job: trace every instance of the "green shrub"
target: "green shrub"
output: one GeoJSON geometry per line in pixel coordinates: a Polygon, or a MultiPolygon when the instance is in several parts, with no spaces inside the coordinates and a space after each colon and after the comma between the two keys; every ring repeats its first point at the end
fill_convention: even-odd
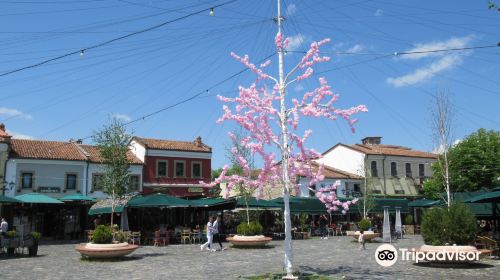
{"type": "Polygon", "coordinates": [[[115,234],[115,241],[121,242],[119,243],[125,242],[126,238],[125,233],[122,231],[117,231],[115,234]]]}
{"type": "Polygon", "coordinates": [[[106,225],[99,225],[94,231],[92,239],[93,243],[100,244],[107,244],[111,243],[113,239],[113,235],[111,227],[106,225]]]}
{"type": "Polygon", "coordinates": [[[421,232],[425,243],[438,246],[443,245],[469,245],[475,240],[477,232],[477,223],[474,215],[468,206],[462,203],[456,203],[451,206],[451,208],[441,208],[435,207],[425,211],[422,218],[421,232]]]}
{"type": "Polygon", "coordinates": [[[41,233],[37,232],[31,232],[31,237],[32,235],[33,239],[38,240],[40,240],[41,236],[41,233]]]}
{"type": "Polygon", "coordinates": [[[405,225],[413,225],[413,216],[411,215],[407,215],[405,218],[404,223],[405,221],[405,225]]]}
{"type": "Polygon", "coordinates": [[[367,231],[371,226],[371,222],[367,219],[365,218],[361,220],[358,224],[359,229],[363,231],[367,231]]]}
{"type": "Polygon", "coordinates": [[[7,238],[12,238],[16,237],[17,233],[17,232],[13,230],[11,231],[7,231],[7,232],[6,234],[7,238]]]}
{"type": "Polygon", "coordinates": [[[262,233],[263,232],[263,228],[262,226],[259,222],[255,221],[253,221],[248,224],[244,222],[239,224],[237,228],[237,234],[242,235],[250,236],[251,235],[258,235],[262,233]]]}

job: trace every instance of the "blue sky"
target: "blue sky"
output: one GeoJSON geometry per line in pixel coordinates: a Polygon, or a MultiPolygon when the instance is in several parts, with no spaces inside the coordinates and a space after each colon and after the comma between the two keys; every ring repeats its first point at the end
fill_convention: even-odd
{"type": "MultiPolygon", "coordinates": [[[[447,91],[455,107],[454,136],[459,139],[479,128],[500,130],[500,47],[458,52],[448,52],[420,55],[379,57],[397,52],[495,45],[499,41],[500,13],[488,9],[487,1],[361,1],[288,1],[282,3],[285,14],[285,34],[291,37],[290,51],[286,56],[286,64],[289,68],[301,55],[295,51],[305,51],[312,40],[331,38],[332,42],[321,50],[333,56],[331,62],[316,67],[340,96],[339,105],[345,107],[361,104],[367,105],[370,112],[360,116],[356,134],[352,134],[344,122],[308,119],[302,125],[313,130],[308,146],[322,152],[338,142],[356,143],[365,136],[382,136],[384,143],[401,145],[428,151],[433,149],[430,121],[431,95],[440,90],[447,91]]],[[[247,54],[256,62],[273,53],[273,39],[277,27],[272,20],[276,12],[276,2],[269,0],[245,1],[241,0],[215,10],[215,16],[204,13],[167,25],[161,28],[85,52],[83,56],[77,54],[43,66],[0,77],[0,120],[15,137],[64,141],[89,136],[113,114],[126,121],[146,115],[201,92],[206,92],[193,100],[133,124],[129,127],[139,136],[180,140],[192,140],[199,135],[205,143],[213,147],[213,167],[220,167],[226,162],[224,148],[228,141],[226,133],[235,127],[230,124],[217,125],[215,121],[222,113],[222,104],[214,98],[216,94],[235,96],[238,85],[248,85],[255,79],[251,73],[246,72],[217,86],[213,86],[241,70],[242,66],[230,57],[229,53],[247,54]]],[[[215,5],[224,1],[73,0],[31,1],[2,1],[0,13],[0,73],[74,51],[215,5]]],[[[289,94],[295,96],[317,85],[315,78],[289,88],[289,94]]]]}

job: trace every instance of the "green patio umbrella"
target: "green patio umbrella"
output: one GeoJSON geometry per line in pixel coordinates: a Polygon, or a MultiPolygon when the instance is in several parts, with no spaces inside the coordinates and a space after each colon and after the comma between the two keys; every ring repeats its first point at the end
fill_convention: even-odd
{"type": "Polygon", "coordinates": [[[59,200],[64,201],[90,201],[92,202],[97,200],[94,198],[89,197],[84,195],[80,193],[77,194],[74,194],[65,196],[61,198],[59,198],[59,200]]]}
{"type": "Polygon", "coordinates": [[[164,194],[153,194],[130,200],[127,204],[128,207],[136,207],[140,208],[155,207],[188,207],[190,204],[188,200],[183,199],[171,196],[164,194]]]}
{"type": "Polygon", "coordinates": [[[56,199],[39,193],[27,193],[29,194],[25,194],[17,196],[15,198],[23,203],[40,204],[62,204],[64,203],[56,199]]]}
{"type": "Polygon", "coordinates": [[[248,202],[248,208],[251,209],[281,209],[282,205],[276,202],[261,199],[257,199],[254,197],[249,197],[246,204],[244,197],[239,197],[236,201],[236,207],[239,208],[246,208],[248,202]]]}
{"type": "Polygon", "coordinates": [[[23,203],[17,199],[11,197],[0,195],[0,202],[1,204],[8,203],[23,203]]]}
{"type": "Polygon", "coordinates": [[[474,196],[464,201],[464,202],[469,203],[491,203],[492,208],[495,232],[498,232],[498,219],[497,206],[499,202],[500,204],[500,187],[495,187],[493,191],[474,196]]]}
{"type": "MultiPolygon", "coordinates": [[[[112,212],[112,207],[99,207],[97,208],[91,208],[88,213],[89,216],[96,215],[107,214],[111,214],[112,212]]],[[[114,211],[114,213],[121,213],[123,210],[125,206],[123,205],[116,205],[114,211]]]]}
{"type": "Polygon", "coordinates": [[[440,204],[442,202],[439,200],[424,199],[426,198],[422,199],[421,199],[413,201],[408,203],[408,207],[423,208],[425,208],[435,206],[440,204]]]}

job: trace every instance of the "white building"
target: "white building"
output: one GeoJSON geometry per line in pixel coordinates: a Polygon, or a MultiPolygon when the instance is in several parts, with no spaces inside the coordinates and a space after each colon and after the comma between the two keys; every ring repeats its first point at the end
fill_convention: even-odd
{"type": "Polygon", "coordinates": [[[409,197],[421,195],[422,184],[425,178],[432,176],[431,164],[437,160],[437,155],[427,152],[414,150],[406,147],[391,145],[385,145],[381,144],[381,137],[367,137],[362,140],[362,144],[354,144],[352,145],[339,143],[323,153],[323,157],[317,161],[327,166],[365,177],[366,175],[369,191],[374,194],[409,197]]]}
{"type": "MultiPolygon", "coordinates": [[[[6,190],[6,195],[15,196],[32,192],[39,192],[56,198],[76,193],[80,193],[94,197],[104,197],[101,186],[94,180],[102,173],[103,161],[96,147],[75,142],[42,141],[36,140],[11,139],[9,143],[9,157],[6,163],[5,181],[14,187],[6,190]]],[[[131,174],[131,188],[138,191],[142,191],[142,162],[130,152],[129,157],[131,164],[130,170],[131,174]]]]}

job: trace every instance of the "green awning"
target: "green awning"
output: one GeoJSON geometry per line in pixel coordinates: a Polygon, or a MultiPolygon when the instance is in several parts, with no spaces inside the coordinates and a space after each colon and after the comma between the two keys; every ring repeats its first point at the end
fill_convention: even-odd
{"type": "MultiPolygon", "coordinates": [[[[492,203],[467,203],[471,210],[474,214],[476,216],[489,217],[493,216],[493,212],[492,203]]],[[[453,201],[456,202],[466,202],[476,197],[487,194],[489,194],[492,192],[477,191],[479,192],[457,192],[453,193],[453,201]]],[[[446,197],[445,193],[443,197],[446,197]]]]}
{"type": "Polygon", "coordinates": [[[248,208],[255,209],[281,209],[283,205],[276,202],[261,199],[257,199],[254,197],[249,197],[246,203],[244,198],[243,197],[239,197],[236,202],[236,207],[239,208],[246,208],[248,203],[248,208]]]}
{"type": "Polygon", "coordinates": [[[438,205],[442,202],[439,200],[433,200],[427,199],[423,198],[425,199],[421,199],[413,201],[408,203],[408,207],[425,208],[438,205]]]}
{"type": "MultiPolygon", "coordinates": [[[[88,215],[93,215],[108,214],[112,213],[112,207],[102,207],[98,208],[94,208],[89,210],[88,215]]],[[[123,205],[117,205],[116,207],[115,205],[114,213],[120,213],[123,211],[124,207],[123,205]]]]}
{"type": "Polygon", "coordinates": [[[234,208],[236,204],[236,200],[232,199],[216,198],[202,198],[198,199],[188,200],[189,204],[190,207],[211,208],[221,208],[232,209],[234,208]]]}
{"type": "Polygon", "coordinates": [[[384,206],[388,206],[389,208],[389,212],[395,212],[397,207],[401,208],[400,209],[401,213],[409,213],[408,204],[408,200],[404,198],[384,198],[378,197],[374,199],[375,203],[375,207],[369,212],[374,213],[383,213],[384,207],[384,206]]]}
{"type": "Polygon", "coordinates": [[[96,199],[94,198],[89,197],[82,194],[71,194],[73,195],[68,195],[61,198],[59,198],[59,200],[64,201],[96,201],[96,199]]]}
{"type": "Polygon", "coordinates": [[[64,203],[56,199],[39,193],[27,193],[29,194],[20,195],[15,197],[15,198],[23,203],[44,204],[62,204],[64,203]]]}
{"type": "Polygon", "coordinates": [[[500,191],[492,191],[494,192],[489,192],[477,195],[464,200],[464,202],[469,203],[491,203],[495,202],[500,203],[500,191]]]}
{"type": "Polygon", "coordinates": [[[152,194],[135,199],[131,199],[127,204],[128,207],[153,208],[152,207],[189,207],[189,201],[187,200],[171,196],[164,194],[152,194]]]}
{"type": "Polygon", "coordinates": [[[0,195],[0,203],[23,203],[17,199],[11,197],[0,195]]]}

